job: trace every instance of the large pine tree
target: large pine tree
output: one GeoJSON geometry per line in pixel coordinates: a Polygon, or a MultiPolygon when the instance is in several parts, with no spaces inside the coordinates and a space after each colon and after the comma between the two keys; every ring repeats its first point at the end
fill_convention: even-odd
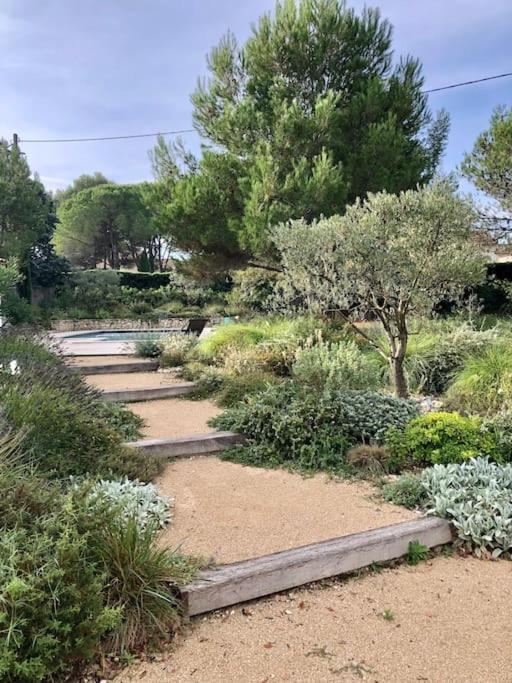
{"type": "Polygon", "coordinates": [[[420,62],[410,57],[393,62],[392,27],[376,10],[366,9],[359,15],[338,0],[288,0],[276,5],[275,14],[262,16],[244,46],[239,46],[230,33],[208,55],[209,78],[201,82],[193,96],[195,125],[207,144],[215,149],[195,169],[178,180],[169,199],[169,226],[183,246],[205,252],[218,252],[225,232],[227,251],[233,253],[234,238],[239,253],[259,256],[268,250],[268,229],[280,221],[300,217],[308,219],[343,212],[346,205],[370,192],[385,189],[393,193],[430,181],[445,145],[448,128],[447,115],[442,112],[434,119],[422,90],[424,84],[420,62]],[[213,224],[217,226],[210,242],[207,234],[213,224]],[[236,182],[225,183],[226,174],[236,182]]]}

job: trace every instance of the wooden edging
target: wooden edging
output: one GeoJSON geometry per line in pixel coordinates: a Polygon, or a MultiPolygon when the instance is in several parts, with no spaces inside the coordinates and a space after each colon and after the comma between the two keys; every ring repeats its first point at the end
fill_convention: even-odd
{"type": "Polygon", "coordinates": [[[195,435],[179,438],[166,438],[147,440],[141,440],[125,444],[126,446],[137,448],[145,452],[149,455],[173,457],[200,455],[216,453],[227,449],[243,441],[243,436],[232,432],[212,432],[201,435],[195,435]]]}
{"type": "Polygon", "coordinates": [[[191,392],[197,386],[193,381],[174,385],[151,388],[130,389],[116,390],[107,390],[102,392],[104,399],[110,402],[133,402],[146,401],[166,398],[170,398],[187,394],[191,392]]]}
{"type": "Polygon", "coordinates": [[[452,531],[448,521],[437,518],[429,517],[395,524],[372,530],[348,535],[240,562],[202,571],[196,580],[181,589],[185,613],[191,616],[218,609],[322,579],[352,572],[377,562],[386,562],[406,555],[410,542],[416,540],[429,548],[448,543],[452,540],[452,531]]]}
{"type": "Polygon", "coordinates": [[[150,360],[142,360],[140,361],[132,361],[124,363],[110,364],[84,365],[77,365],[71,364],[70,366],[81,374],[87,375],[108,374],[143,372],[149,372],[158,370],[159,365],[158,361],[150,360]]]}

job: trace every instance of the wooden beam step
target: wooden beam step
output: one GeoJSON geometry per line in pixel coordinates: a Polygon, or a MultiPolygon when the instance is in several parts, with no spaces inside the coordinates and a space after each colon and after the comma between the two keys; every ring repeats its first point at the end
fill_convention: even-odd
{"type": "Polygon", "coordinates": [[[146,439],[127,443],[127,446],[140,449],[149,455],[159,456],[176,457],[199,455],[207,455],[223,451],[235,445],[243,442],[243,436],[232,432],[212,432],[202,435],[198,434],[185,437],[177,438],[146,439]]]}
{"type": "Polygon", "coordinates": [[[386,562],[406,555],[411,541],[417,540],[429,548],[448,543],[452,540],[451,525],[445,520],[433,517],[426,517],[349,535],[202,571],[196,579],[181,590],[185,612],[190,616],[218,609],[323,579],[354,571],[378,562],[386,562]]]}
{"type": "Polygon", "coordinates": [[[159,365],[158,361],[150,360],[141,360],[139,361],[132,361],[124,363],[106,363],[94,365],[85,365],[69,364],[72,368],[81,374],[86,375],[108,374],[121,373],[146,372],[158,370],[159,365]]]}
{"type": "Polygon", "coordinates": [[[136,402],[154,400],[166,398],[171,398],[187,394],[193,391],[196,386],[192,381],[179,384],[159,387],[134,389],[112,390],[107,390],[102,392],[104,399],[110,402],[136,402]]]}

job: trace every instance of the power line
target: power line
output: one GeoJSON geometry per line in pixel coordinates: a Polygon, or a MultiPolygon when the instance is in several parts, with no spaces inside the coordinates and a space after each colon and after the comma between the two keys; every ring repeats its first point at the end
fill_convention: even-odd
{"type": "Polygon", "coordinates": [[[501,74],[468,81],[462,82],[457,83],[445,86],[435,88],[423,91],[425,95],[426,94],[452,89],[464,86],[469,85],[475,84],[483,82],[512,76],[512,72],[511,72],[501,74]]]}
{"type": "MultiPolygon", "coordinates": [[[[177,130],[127,135],[95,137],[72,138],[60,139],[27,139],[19,138],[19,142],[28,143],[63,143],[86,142],[132,139],[141,138],[155,137],[159,135],[175,135],[196,132],[194,128],[177,130]]],[[[512,76],[512,72],[505,73],[457,83],[430,89],[423,91],[423,94],[428,94],[480,83],[512,76]]]]}
{"type": "Polygon", "coordinates": [[[181,129],[183,130],[166,131],[129,135],[94,137],[77,138],[57,139],[27,139],[19,138],[19,142],[28,143],[59,143],[82,142],[102,141],[128,139],[139,138],[155,137],[159,135],[174,135],[195,132],[195,129],[181,129]]]}

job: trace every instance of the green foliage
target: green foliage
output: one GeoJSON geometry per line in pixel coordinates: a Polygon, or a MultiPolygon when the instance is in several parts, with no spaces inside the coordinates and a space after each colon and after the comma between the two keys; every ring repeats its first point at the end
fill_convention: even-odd
{"type": "Polygon", "coordinates": [[[122,433],[135,435],[140,424],[138,419],[126,410],[105,406],[100,393],[90,388],[79,374],[68,368],[58,356],[52,354],[39,340],[17,334],[4,334],[0,338],[0,363],[6,368],[13,359],[18,362],[18,373],[13,375],[6,370],[0,373],[3,415],[13,429],[26,431],[25,450],[34,460],[41,472],[60,477],[90,473],[107,474],[117,458],[123,459],[122,433]]]}
{"type": "Polygon", "coordinates": [[[489,129],[480,134],[476,141],[472,152],[465,156],[461,168],[464,175],[475,184],[477,188],[495,199],[503,210],[508,212],[512,211],[512,194],[511,189],[512,167],[512,109],[497,107],[493,113],[489,129]]]}
{"type": "Polygon", "coordinates": [[[346,203],[369,192],[384,189],[394,193],[430,180],[445,144],[448,124],[445,113],[433,120],[424,94],[421,67],[415,59],[406,58],[393,65],[391,24],[381,19],[377,10],[365,10],[359,15],[336,0],[304,0],[297,4],[289,0],[276,6],[275,13],[262,15],[244,46],[238,46],[232,34],[227,34],[208,56],[209,80],[201,81],[193,97],[195,123],[212,148],[199,164],[194,163],[178,178],[172,162],[169,175],[174,179],[167,193],[164,214],[179,247],[206,253],[217,250],[234,256],[268,250],[268,228],[281,221],[305,216],[307,220],[342,211],[346,203]]]}
{"type": "Polygon", "coordinates": [[[140,339],[136,341],[135,346],[135,355],[139,357],[146,358],[159,358],[162,352],[162,348],[161,341],[148,335],[147,338],[140,339]]]}
{"type": "Polygon", "coordinates": [[[424,466],[436,464],[458,463],[479,456],[490,456],[499,460],[501,456],[495,436],[484,428],[482,420],[476,416],[464,417],[457,413],[441,412],[431,412],[415,418],[401,431],[394,429],[388,433],[386,441],[391,453],[391,462],[396,469],[411,466],[424,466]]]}
{"type": "Polygon", "coordinates": [[[346,466],[345,456],[349,446],[360,443],[382,443],[385,434],[391,426],[402,428],[418,411],[417,406],[411,402],[369,392],[333,392],[317,395],[291,382],[285,382],[255,395],[213,419],[212,424],[218,428],[236,431],[247,436],[247,446],[226,453],[227,458],[236,458],[258,465],[284,465],[312,470],[323,469],[337,470],[346,466]]]}
{"type": "Polygon", "coordinates": [[[63,512],[41,518],[31,531],[23,529],[4,530],[0,536],[0,679],[10,681],[41,681],[65,672],[75,665],[91,658],[104,634],[117,625],[120,617],[119,611],[105,606],[103,596],[103,577],[91,561],[87,539],[63,512]]]}
{"type": "Polygon", "coordinates": [[[59,221],[55,233],[55,242],[58,253],[65,256],[74,264],[95,267],[98,262],[108,263],[111,268],[118,269],[123,261],[133,256],[139,246],[148,242],[152,237],[151,225],[149,212],[144,203],[141,188],[135,185],[119,185],[103,183],[80,191],[59,203],[58,213],[59,221]]]}
{"type": "Polygon", "coordinates": [[[20,268],[24,271],[28,263],[30,249],[45,231],[47,218],[49,209],[47,196],[43,186],[39,181],[31,178],[31,172],[25,157],[16,147],[9,149],[8,143],[4,140],[0,140],[0,258],[20,257],[20,268]]]}
{"type": "Polygon", "coordinates": [[[467,359],[462,370],[455,376],[455,380],[448,389],[447,394],[448,404],[452,407],[471,413],[487,414],[509,409],[512,405],[512,344],[508,343],[498,342],[484,348],[479,352],[467,359]]]}
{"type": "Polygon", "coordinates": [[[344,216],[336,216],[310,224],[303,220],[280,224],[273,234],[284,270],[280,285],[283,302],[290,308],[304,308],[322,313],[328,309],[351,312],[355,327],[362,336],[365,329],[356,321],[371,317],[380,320],[386,333],[384,347],[366,338],[390,365],[397,395],[408,395],[404,368],[408,339],[408,321],[413,314],[430,314],[434,306],[443,301],[460,299],[468,288],[479,283],[484,276],[484,260],[476,252],[471,238],[474,213],[468,202],[455,195],[449,181],[437,181],[430,186],[393,195],[384,192],[373,194],[349,207],[344,216]]]}
{"type": "Polygon", "coordinates": [[[267,372],[261,371],[254,371],[240,375],[229,373],[223,373],[222,378],[222,383],[216,394],[216,401],[219,406],[229,408],[244,400],[248,397],[262,392],[270,386],[278,383],[279,381],[275,376],[267,372]]]}
{"type": "Polygon", "coordinates": [[[484,458],[476,458],[460,464],[438,465],[423,471],[421,481],[427,495],[427,506],[430,512],[450,520],[455,527],[460,541],[474,550],[476,554],[497,557],[504,552],[510,553],[512,549],[512,464],[502,465],[493,463],[484,458]]]}
{"type": "Polygon", "coordinates": [[[419,476],[411,473],[405,473],[396,479],[383,485],[382,492],[383,497],[388,501],[405,507],[411,509],[422,507],[426,498],[426,493],[419,476]]]}
{"type": "Polygon", "coordinates": [[[230,309],[238,313],[243,311],[252,312],[263,312],[269,310],[271,307],[274,294],[274,287],[279,276],[277,273],[260,268],[251,267],[242,270],[234,271],[232,275],[233,283],[233,288],[227,297],[227,302],[230,309]]]}
{"type": "Polygon", "coordinates": [[[468,355],[480,351],[503,335],[504,331],[497,326],[486,330],[475,329],[466,323],[449,330],[436,330],[421,332],[410,338],[407,351],[406,368],[410,386],[419,392],[441,394],[445,391],[457,372],[462,369],[468,355]]]}
{"type": "Polygon", "coordinates": [[[363,353],[354,342],[341,342],[333,344],[322,343],[297,349],[296,358],[292,368],[292,376],[298,383],[302,383],[315,391],[334,390],[373,390],[378,388],[381,383],[379,363],[374,356],[368,353],[363,353]]]}
{"type": "Polygon", "coordinates": [[[151,265],[145,248],[139,258],[137,266],[138,271],[142,273],[147,273],[151,272],[151,265]]]}
{"type": "Polygon", "coordinates": [[[416,565],[428,558],[429,551],[428,547],[424,545],[417,539],[410,542],[408,546],[407,560],[408,564],[412,565],[416,565]]]}
{"type": "Polygon", "coordinates": [[[125,270],[118,270],[121,286],[129,288],[142,290],[155,289],[166,287],[170,284],[170,273],[157,273],[137,272],[125,270]]]}
{"type": "Polygon", "coordinates": [[[174,367],[181,366],[185,363],[188,356],[198,341],[194,335],[172,334],[163,339],[161,343],[161,358],[160,362],[162,367],[174,367]]]}
{"type": "Polygon", "coordinates": [[[143,418],[129,410],[125,405],[112,402],[103,402],[98,408],[99,417],[102,418],[107,426],[121,437],[123,441],[134,441],[142,437],[141,429],[144,424],[143,418]]]}

